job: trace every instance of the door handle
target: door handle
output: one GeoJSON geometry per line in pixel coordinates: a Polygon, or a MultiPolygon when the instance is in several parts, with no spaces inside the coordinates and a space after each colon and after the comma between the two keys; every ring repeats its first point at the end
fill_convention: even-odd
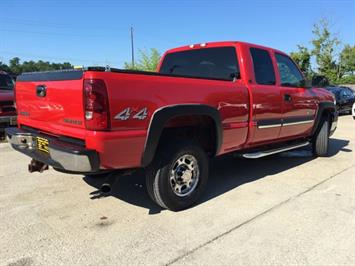
{"type": "Polygon", "coordinates": [[[287,94],[284,95],[284,100],[287,102],[291,102],[292,100],[292,99],[291,95],[287,94]]]}

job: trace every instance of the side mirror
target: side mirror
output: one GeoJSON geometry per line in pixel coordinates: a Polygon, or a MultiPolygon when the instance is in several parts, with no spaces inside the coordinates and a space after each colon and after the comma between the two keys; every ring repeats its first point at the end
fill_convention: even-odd
{"type": "Polygon", "coordinates": [[[300,87],[308,88],[312,88],[312,80],[306,79],[305,79],[301,81],[300,87]]]}
{"type": "Polygon", "coordinates": [[[305,87],[308,88],[312,88],[313,87],[312,80],[308,79],[306,79],[305,82],[305,87]]]}
{"type": "Polygon", "coordinates": [[[329,86],[329,80],[324,76],[318,75],[314,75],[312,78],[311,86],[314,87],[324,87],[329,86]]]}

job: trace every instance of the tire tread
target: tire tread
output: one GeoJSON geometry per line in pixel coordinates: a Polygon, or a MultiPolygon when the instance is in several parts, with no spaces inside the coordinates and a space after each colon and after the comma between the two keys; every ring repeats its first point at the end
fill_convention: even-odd
{"type": "Polygon", "coordinates": [[[328,119],[324,119],[319,131],[317,134],[313,144],[313,153],[317,156],[327,156],[328,152],[329,140],[329,121],[328,119]]]}

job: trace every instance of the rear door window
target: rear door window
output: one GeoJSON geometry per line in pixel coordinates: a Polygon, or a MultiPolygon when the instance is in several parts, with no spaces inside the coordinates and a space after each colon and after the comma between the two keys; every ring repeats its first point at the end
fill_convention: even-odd
{"type": "Polygon", "coordinates": [[[270,55],[267,50],[256,48],[250,48],[250,52],[252,57],[255,76],[256,81],[258,84],[269,85],[275,85],[276,83],[274,68],[272,62],[270,55]]]}
{"type": "Polygon", "coordinates": [[[240,74],[237,59],[236,49],[233,47],[220,47],[216,48],[193,49],[186,51],[171,53],[166,55],[160,69],[160,73],[165,74],[181,76],[205,78],[210,79],[232,80],[239,77],[240,74]]]}

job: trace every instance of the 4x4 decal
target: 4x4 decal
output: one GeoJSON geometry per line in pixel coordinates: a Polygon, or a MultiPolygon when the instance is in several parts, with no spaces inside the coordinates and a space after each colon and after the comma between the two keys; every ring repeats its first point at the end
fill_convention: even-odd
{"type": "Polygon", "coordinates": [[[143,109],[137,112],[133,117],[133,119],[135,119],[144,120],[148,115],[148,110],[147,108],[143,108],[143,109]]]}
{"type": "Polygon", "coordinates": [[[135,119],[142,120],[146,119],[148,115],[148,110],[146,107],[138,111],[137,113],[133,114],[133,112],[131,108],[129,107],[118,113],[114,118],[114,119],[119,120],[125,121],[131,118],[131,119],[135,119]]]}

